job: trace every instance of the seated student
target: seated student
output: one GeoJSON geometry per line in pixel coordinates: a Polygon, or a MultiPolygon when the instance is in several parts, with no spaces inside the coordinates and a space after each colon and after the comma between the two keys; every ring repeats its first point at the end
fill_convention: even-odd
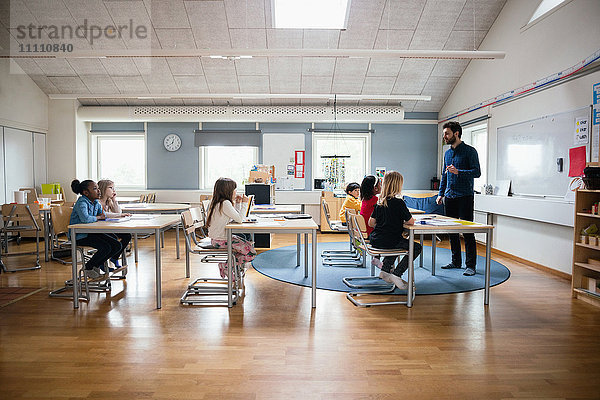
{"type": "MultiPolygon", "coordinates": [[[[131,215],[132,214],[122,212],[121,208],[116,199],[117,193],[114,188],[114,182],[110,180],[101,180],[97,182],[101,194],[99,200],[105,215],[108,218],[117,218],[131,215]]],[[[113,233],[113,235],[120,240],[124,252],[131,240],[132,235],[128,233],[113,233]]],[[[115,266],[115,270],[122,268],[119,262],[119,258],[121,257],[122,253],[116,257],[109,259],[115,266]]]]}
{"type": "MultiPolygon", "coordinates": [[[[389,171],[384,176],[382,192],[369,221],[369,225],[374,228],[369,238],[371,246],[382,249],[408,249],[409,245],[408,239],[402,237],[404,223],[414,225],[414,219],[401,197],[403,182],[403,176],[395,171],[389,171]]],[[[389,283],[393,283],[401,290],[407,289],[408,285],[401,277],[408,268],[408,255],[405,255],[394,269],[394,264],[398,256],[385,256],[383,262],[375,259],[372,261],[381,268],[380,278],[389,283]]],[[[421,244],[414,242],[414,259],[420,255],[422,249],[421,244]]]]}
{"type": "MultiPolygon", "coordinates": [[[[108,259],[117,257],[122,252],[122,246],[115,236],[111,234],[101,233],[77,233],[76,238],[76,244],[92,247],[97,250],[91,258],[85,265],[86,274],[89,279],[96,279],[104,274],[104,264],[108,259]]],[[[98,200],[100,196],[100,191],[97,184],[91,180],[85,180],[82,182],[76,179],[71,182],[71,187],[74,193],[82,195],[77,200],[73,207],[69,224],[91,223],[107,218],[102,210],[102,206],[98,200]]]]}
{"type": "MultiPolygon", "coordinates": [[[[240,223],[244,220],[239,211],[240,211],[243,202],[249,200],[244,196],[237,195],[236,190],[236,182],[228,178],[220,178],[215,182],[212,200],[209,206],[208,214],[206,224],[208,228],[208,235],[211,239],[212,246],[216,248],[224,248],[228,246],[225,230],[225,226],[232,221],[240,223]]],[[[242,238],[236,235],[232,235],[232,248],[236,265],[240,268],[243,274],[246,264],[252,261],[257,255],[253,243],[242,238]]],[[[220,274],[223,279],[227,276],[227,263],[218,263],[220,274]]]]}
{"type": "Polygon", "coordinates": [[[367,235],[369,235],[374,229],[368,225],[368,221],[378,200],[378,194],[381,193],[381,180],[373,175],[366,175],[361,184],[360,191],[361,206],[360,213],[363,217],[367,226],[367,235]]]}
{"type": "Polygon", "coordinates": [[[347,208],[356,210],[357,213],[359,213],[361,208],[361,203],[359,199],[360,193],[360,186],[357,182],[353,182],[348,184],[345,191],[347,195],[343,203],[339,213],[340,219],[343,225],[346,225],[345,210],[347,208]]]}

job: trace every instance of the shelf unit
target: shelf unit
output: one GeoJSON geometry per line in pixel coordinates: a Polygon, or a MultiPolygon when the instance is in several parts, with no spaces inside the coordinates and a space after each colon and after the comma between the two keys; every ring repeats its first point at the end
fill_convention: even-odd
{"type": "Polygon", "coordinates": [[[593,203],[600,201],[600,190],[586,190],[580,189],[576,192],[575,207],[574,230],[573,261],[572,272],[572,296],[600,307],[600,294],[594,292],[582,287],[582,277],[588,277],[600,280],[600,245],[596,246],[588,244],[580,243],[580,239],[581,231],[593,223],[600,227],[600,215],[584,212],[584,209],[588,210],[592,208],[593,203]],[[598,264],[589,263],[589,259],[598,260],[598,264]]]}

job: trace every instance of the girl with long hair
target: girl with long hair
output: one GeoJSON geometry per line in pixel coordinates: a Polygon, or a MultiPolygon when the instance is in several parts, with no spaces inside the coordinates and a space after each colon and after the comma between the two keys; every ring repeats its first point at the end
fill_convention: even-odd
{"type": "MultiPolygon", "coordinates": [[[[231,220],[240,223],[244,220],[240,214],[243,201],[249,201],[245,196],[236,194],[236,182],[228,178],[219,178],[215,183],[211,202],[209,206],[208,214],[206,224],[208,228],[208,235],[211,239],[211,244],[216,248],[223,248],[227,247],[227,239],[225,231],[225,227],[231,220]]],[[[237,235],[232,235],[232,249],[236,264],[243,273],[246,264],[252,261],[256,256],[256,252],[252,243],[237,235]]],[[[218,263],[220,274],[223,279],[227,276],[227,263],[218,263]]]]}
{"type": "MultiPolygon", "coordinates": [[[[117,218],[132,215],[128,213],[123,213],[119,204],[116,198],[117,193],[114,187],[114,182],[106,179],[98,181],[98,186],[100,190],[100,196],[99,201],[102,207],[103,211],[107,218],[117,218]]],[[[128,233],[112,233],[113,236],[120,240],[124,252],[131,240],[132,235],[128,233]]],[[[119,259],[122,255],[122,253],[115,257],[109,260],[115,265],[115,269],[110,272],[114,272],[125,267],[120,265],[119,259]]]]}
{"type": "Polygon", "coordinates": [[[361,204],[360,213],[363,217],[367,226],[367,234],[369,235],[374,229],[368,225],[368,221],[378,200],[378,194],[381,193],[381,180],[377,177],[373,175],[366,175],[361,184],[360,191],[361,204]]]}
{"type": "MultiPolygon", "coordinates": [[[[403,177],[399,172],[389,171],[384,176],[382,192],[369,220],[369,225],[374,228],[369,238],[372,247],[383,249],[408,249],[410,241],[402,236],[404,224],[413,225],[414,219],[401,196],[403,181],[403,177]]],[[[402,290],[407,289],[408,285],[401,277],[408,268],[408,257],[406,254],[394,268],[397,256],[385,256],[383,262],[373,260],[381,269],[380,278],[387,282],[392,283],[402,290]]],[[[420,255],[422,247],[418,242],[414,242],[414,259],[420,255]]]]}

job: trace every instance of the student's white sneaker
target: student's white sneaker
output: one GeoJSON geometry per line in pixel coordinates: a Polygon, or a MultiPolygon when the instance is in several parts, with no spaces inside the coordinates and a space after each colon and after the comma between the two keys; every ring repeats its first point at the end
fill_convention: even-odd
{"type": "Polygon", "coordinates": [[[389,273],[384,271],[381,271],[379,275],[379,278],[389,283],[393,283],[391,278],[392,274],[389,273]]]}
{"type": "Polygon", "coordinates": [[[399,277],[395,275],[391,274],[388,274],[390,278],[391,282],[389,283],[393,283],[398,289],[403,290],[407,290],[408,286],[408,283],[399,277]]]}

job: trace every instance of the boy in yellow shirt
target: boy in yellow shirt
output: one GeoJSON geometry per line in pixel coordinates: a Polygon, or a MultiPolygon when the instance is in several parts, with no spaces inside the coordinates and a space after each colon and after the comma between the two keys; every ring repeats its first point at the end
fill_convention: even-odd
{"type": "Polygon", "coordinates": [[[347,208],[356,210],[356,213],[359,214],[361,207],[361,201],[359,200],[360,192],[360,186],[357,182],[352,182],[347,185],[346,190],[347,195],[340,210],[339,216],[342,223],[346,225],[345,211],[347,208]]]}

